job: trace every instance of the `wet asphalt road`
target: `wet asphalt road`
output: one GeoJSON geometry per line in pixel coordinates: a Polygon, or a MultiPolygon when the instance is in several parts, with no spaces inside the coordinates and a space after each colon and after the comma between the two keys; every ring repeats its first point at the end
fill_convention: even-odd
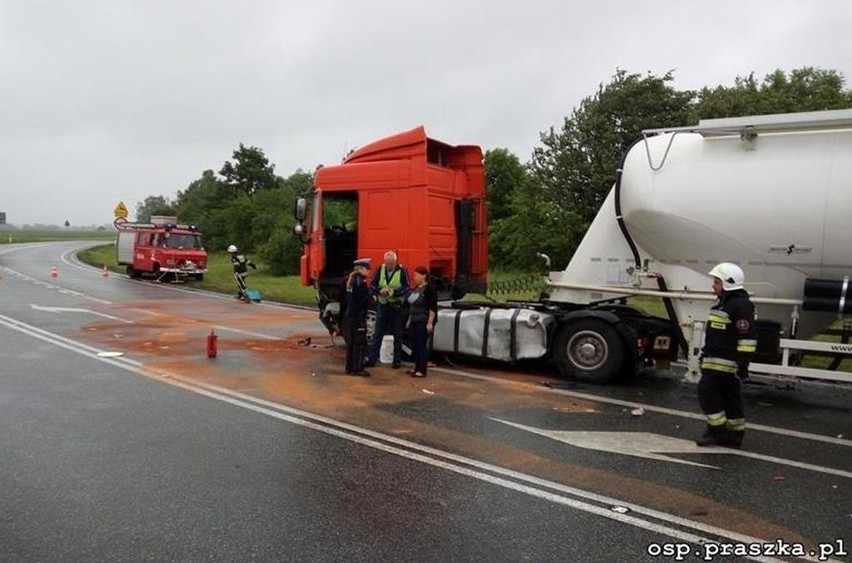
{"type": "MultiPolygon", "coordinates": [[[[654,377],[628,386],[554,391],[535,385],[541,377],[462,367],[434,371],[421,391],[390,370],[378,368],[371,380],[352,382],[335,374],[326,354],[311,360],[311,388],[289,384],[279,397],[263,377],[291,377],[287,360],[297,352],[273,356],[274,375],[240,373],[247,353],[222,354],[215,374],[204,376],[205,363],[165,379],[148,370],[156,358],[130,347],[120,359],[99,358],[103,342],[93,339],[96,330],[158,322],[150,302],[175,312],[203,298],[205,314],[230,327],[233,335],[294,336],[319,325],[296,313],[287,325],[263,325],[262,317],[290,314],[281,306],[251,309],[261,320],[251,326],[236,323],[247,311],[234,301],[112,277],[75,265],[67,253],[79,244],[55,244],[0,247],[0,339],[0,561],[550,561],[655,560],[647,551],[666,542],[690,543],[691,559],[701,539],[729,542],[757,539],[832,543],[836,552],[849,547],[852,518],[849,392],[802,387],[791,392],[756,386],[747,391],[749,420],[765,430],[749,431],[747,455],[676,453],[657,459],[567,445],[546,432],[624,432],[624,444],[640,432],[689,441],[700,429],[693,388],[674,377],[654,377]],[[337,395],[355,388],[362,395],[354,406],[337,395]],[[630,415],[633,402],[648,406],[643,416],[630,415]],[[59,278],[46,275],[54,263],[59,264],[59,278]],[[150,313],[124,314],[121,305],[150,313]]],[[[193,342],[208,329],[207,319],[178,335],[193,342]]]]}

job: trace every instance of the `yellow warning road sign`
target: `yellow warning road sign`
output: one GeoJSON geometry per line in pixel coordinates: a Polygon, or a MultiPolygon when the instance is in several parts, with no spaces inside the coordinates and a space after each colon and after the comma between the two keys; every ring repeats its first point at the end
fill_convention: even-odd
{"type": "Polygon", "coordinates": [[[114,210],[114,214],[115,218],[119,218],[126,219],[130,213],[123,202],[119,202],[114,210]]]}

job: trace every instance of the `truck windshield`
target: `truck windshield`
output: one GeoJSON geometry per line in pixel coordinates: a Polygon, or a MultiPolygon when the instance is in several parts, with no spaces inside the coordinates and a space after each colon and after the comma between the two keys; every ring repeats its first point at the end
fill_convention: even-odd
{"type": "Polygon", "coordinates": [[[168,233],[163,241],[163,246],[173,248],[196,249],[202,249],[201,236],[196,234],[182,234],[168,233]]]}
{"type": "Polygon", "coordinates": [[[327,194],[323,203],[323,224],[325,227],[340,226],[345,230],[354,231],[357,218],[357,203],[354,194],[332,195],[327,194]]]}
{"type": "Polygon", "coordinates": [[[322,203],[322,214],[325,250],[325,262],[324,275],[337,280],[346,272],[351,270],[352,262],[357,258],[356,254],[358,246],[357,239],[357,226],[358,208],[356,192],[326,194],[322,203]]]}

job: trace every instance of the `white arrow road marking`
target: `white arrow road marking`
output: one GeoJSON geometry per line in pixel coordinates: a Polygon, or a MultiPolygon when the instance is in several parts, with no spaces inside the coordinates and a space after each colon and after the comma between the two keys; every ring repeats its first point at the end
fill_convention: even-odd
{"type": "Polygon", "coordinates": [[[71,313],[81,313],[94,315],[113,320],[129,324],[133,324],[133,321],[121,318],[100,312],[82,308],[58,307],[42,306],[31,303],[31,307],[35,310],[56,313],[68,312],[71,313]]]}
{"type": "Polygon", "coordinates": [[[717,467],[669,457],[661,454],[722,454],[735,455],[848,478],[852,478],[852,472],[779,458],[736,449],[717,447],[699,447],[693,441],[662,435],[644,432],[571,431],[548,430],[524,425],[495,418],[490,419],[495,421],[536,434],[569,444],[576,447],[690,465],[718,469],[717,467]]]}
{"type": "MultiPolygon", "coordinates": [[[[597,403],[609,404],[632,409],[642,408],[646,411],[706,422],[706,417],[699,413],[668,408],[649,404],[630,401],[588,393],[543,387],[537,383],[525,383],[513,382],[512,385],[523,385],[530,388],[534,388],[543,393],[554,394],[586,400],[597,403]]],[[[846,438],[803,432],[790,429],[749,423],[749,430],[765,432],[783,436],[815,441],[852,448],[852,440],[846,438]]],[[[434,371],[476,380],[505,383],[505,379],[461,370],[441,367],[435,367],[434,371]]]]}

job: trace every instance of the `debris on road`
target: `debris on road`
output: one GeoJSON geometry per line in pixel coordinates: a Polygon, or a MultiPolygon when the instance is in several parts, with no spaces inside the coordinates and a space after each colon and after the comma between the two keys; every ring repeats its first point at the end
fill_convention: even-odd
{"type": "Polygon", "coordinates": [[[102,352],[98,352],[98,357],[107,358],[111,358],[120,357],[124,355],[124,353],[122,352],[108,351],[104,351],[102,352]]]}
{"type": "Polygon", "coordinates": [[[423,393],[430,394],[428,395],[433,395],[436,394],[432,391],[427,389],[422,389],[423,393]]]}
{"type": "Polygon", "coordinates": [[[645,412],[644,408],[640,407],[630,410],[630,414],[633,416],[643,416],[645,412]]]}
{"type": "Polygon", "coordinates": [[[622,514],[626,514],[626,513],[630,512],[630,509],[626,507],[622,506],[614,506],[610,509],[614,512],[622,514]]]}

